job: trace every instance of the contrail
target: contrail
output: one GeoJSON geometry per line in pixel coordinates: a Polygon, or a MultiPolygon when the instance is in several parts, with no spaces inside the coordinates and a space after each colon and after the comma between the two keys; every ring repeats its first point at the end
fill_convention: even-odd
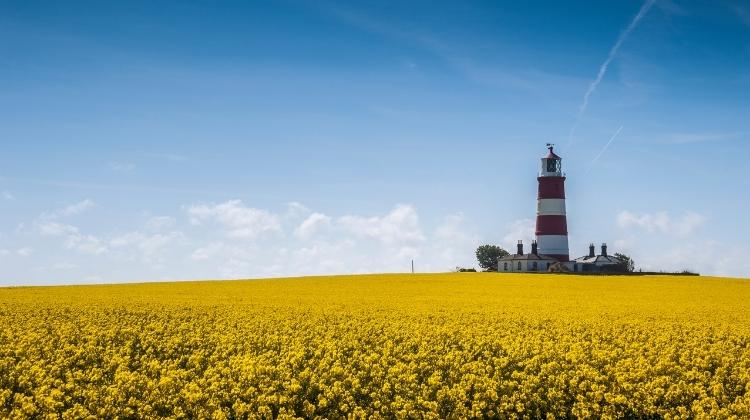
{"type": "Polygon", "coordinates": [[[610,145],[620,133],[624,126],[621,125],[617,130],[612,136],[599,153],[590,163],[587,172],[587,174],[602,155],[603,155],[610,145]]]}
{"type": "Polygon", "coordinates": [[[582,117],[588,106],[590,96],[594,93],[607,71],[609,65],[616,55],[623,43],[635,28],[639,22],[648,12],[655,2],[655,0],[647,0],[642,6],[637,14],[623,32],[621,33],[616,42],[610,50],[606,59],[601,65],[596,77],[591,83],[585,93],[577,114],[576,121],[569,133],[569,138],[566,149],[571,145],[574,131],[578,126],[582,117]]]}

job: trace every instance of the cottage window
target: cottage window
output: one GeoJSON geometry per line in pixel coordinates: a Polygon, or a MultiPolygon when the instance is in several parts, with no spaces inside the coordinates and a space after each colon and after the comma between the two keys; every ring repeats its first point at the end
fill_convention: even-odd
{"type": "Polygon", "coordinates": [[[522,264],[520,261],[517,263],[517,267],[518,271],[521,271],[522,269],[522,264]]]}
{"type": "Polygon", "coordinates": [[[503,269],[504,271],[508,271],[508,263],[506,262],[504,263],[504,267],[503,269]]]}
{"type": "Polygon", "coordinates": [[[533,262],[532,266],[532,270],[535,271],[539,270],[538,269],[538,265],[537,262],[533,262]]]}

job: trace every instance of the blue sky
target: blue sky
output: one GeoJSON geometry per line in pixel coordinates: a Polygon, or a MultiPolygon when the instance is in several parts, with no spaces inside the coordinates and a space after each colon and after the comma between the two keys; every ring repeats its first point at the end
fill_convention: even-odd
{"type": "Polygon", "coordinates": [[[476,264],[472,253],[479,243],[498,243],[510,249],[517,239],[531,240],[535,207],[537,166],[546,142],[555,142],[566,172],[571,255],[584,255],[589,242],[608,242],[611,250],[629,253],[645,269],[691,269],[710,274],[750,277],[750,225],[746,217],[750,100],[750,5],[741,1],[481,2],[332,2],[288,0],[244,2],[0,2],[0,284],[42,284],[206,278],[224,278],[408,270],[412,257],[420,271],[443,271],[476,264]]]}

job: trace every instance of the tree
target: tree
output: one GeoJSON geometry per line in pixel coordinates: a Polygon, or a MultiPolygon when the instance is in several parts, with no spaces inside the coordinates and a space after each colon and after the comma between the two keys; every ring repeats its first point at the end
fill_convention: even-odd
{"type": "Polygon", "coordinates": [[[480,266],[486,271],[497,271],[498,263],[499,258],[509,255],[508,252],[498,246],[488,244],[479,246],[476,251],[476,256],[480,266]]]}
{"type": "Polygon", "coordinates": [[[633,272],[635,267],[634,262],[631,257],[621,253],[615,253],[613,257],[619,262],[617,264],[621,271],[626,272],[633,272]]]}

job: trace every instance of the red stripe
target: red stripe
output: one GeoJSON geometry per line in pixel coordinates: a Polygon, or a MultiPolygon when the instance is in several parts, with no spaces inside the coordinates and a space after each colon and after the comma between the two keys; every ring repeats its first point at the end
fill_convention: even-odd
{"type": "Polygon", "coordinates": [[[565,197],[564,185],[565,177],[538,177],[539,184],[538,191],[538,198],[540,199],[555,198],[564,199],[565,197]]]}
{"type": "Polygon", "coordinates": [[[567,254],[544,254],[544,255],[552,257],[556,259],[561,262],[568,262],[569,260],[569,255],[567,254]]]}
{"type": "Polygon", "coordinates": [[[536,221],[536,235],[567,235],[567,227],[566,216],[560,215],[538,215],[536,221]]]}

